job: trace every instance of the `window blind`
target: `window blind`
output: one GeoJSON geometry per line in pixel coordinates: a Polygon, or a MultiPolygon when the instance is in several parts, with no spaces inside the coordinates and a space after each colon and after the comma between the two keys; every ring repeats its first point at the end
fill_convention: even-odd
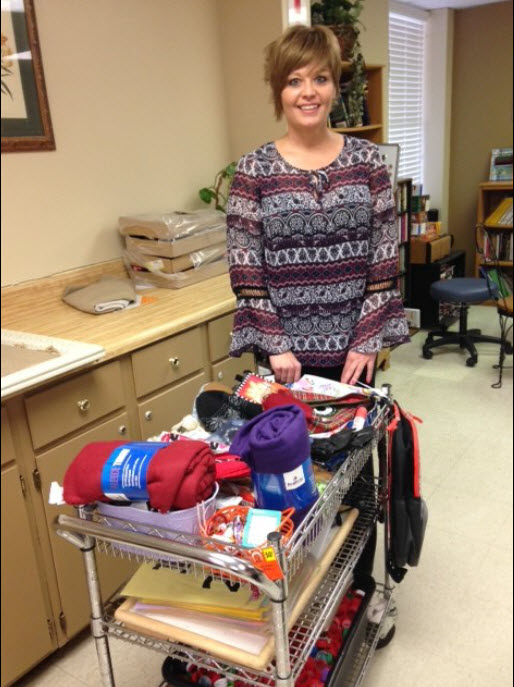
{"type": "Polygon", "coordinates": [[[412,177],[414,184],[423,184],[424,138],[423,101],[425,62],[425,33],[426,21],[390,11],[389,18],[389,119],[388,126],[390,143],[400,144],[399,177],[412,177]]]}

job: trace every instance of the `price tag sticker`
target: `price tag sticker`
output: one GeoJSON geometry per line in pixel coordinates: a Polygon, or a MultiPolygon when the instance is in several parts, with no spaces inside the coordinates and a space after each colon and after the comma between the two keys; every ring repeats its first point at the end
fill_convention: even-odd
{"type": "Polygon", "coordinates": [[[262,571],[270,580],[275,581],[285,578],[276,556],[274,549],[271,547],[267,547],[261,550],[262,560],[256,562],[256,567],[262,571]]]}

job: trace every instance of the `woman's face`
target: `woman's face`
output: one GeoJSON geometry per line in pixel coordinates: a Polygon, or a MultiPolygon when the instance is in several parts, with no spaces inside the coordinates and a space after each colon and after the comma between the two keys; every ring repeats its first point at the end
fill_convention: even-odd
{"type": "Polygon", "coordinates": [[[336,94],[336,88],[329,69],[318,65],[308,65],[295,70],[289,74],[286,85],[281,94],[281,98],[284,114],[289,126],[295,128],[313,128],[321,126],[325,126],[336,94]]]}

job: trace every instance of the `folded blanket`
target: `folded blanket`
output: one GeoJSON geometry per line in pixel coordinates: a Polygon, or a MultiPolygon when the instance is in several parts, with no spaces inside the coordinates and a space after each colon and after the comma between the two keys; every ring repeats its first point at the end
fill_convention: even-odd
{"type": "Polygon", "coordinates": [[[66,503],[73,505],[81,505],[98,501],[109,501],[113,499],[105,495],[106,488],[102,484],[102,473],[107,462],[116,449],[138,446],[147,447],[147,452],[152,453],[141,482],[142,491],[146,491],[150,506],[164,513],[172,509],[183,509],[192,507],[211,496],[214,488],[215,478],[215,469],[214,454],[205,443],[191,440],[164,445],[147,442],[114,441],[93,443],[85,446],[71,463],[66,472],[63,485],[63,497],[66,503]]]}
{"type": "Polygon", "coordinates": [[[306,422],[305,418],[301,409],[294,405],[286,405],[270,409],[245,424],[237,433],[230,447],[230,453],[238,455],[249,464],[254,472],[263,473],[279,474],[293,470],[305,461],[310,455],[310,445],[306,422]]]}
{"type": "Polygon", "coordinates": [[[97,281],[88,285],[75,285],[67,287],[62,296],[63,301],[76,308],[85,312],[96,314],[100,314],[123,309],[136,301],[136,293],[133,286],[129,280],[104,275],[97,281]]]}

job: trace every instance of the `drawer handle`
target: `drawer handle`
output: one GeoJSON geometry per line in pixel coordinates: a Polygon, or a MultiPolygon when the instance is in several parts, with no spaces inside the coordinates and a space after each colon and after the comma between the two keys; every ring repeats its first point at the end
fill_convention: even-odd
{"type": "Polygon", "coordinates": [[[84,399],[77,402],[78,407],[81,412],[86,412],[90,407],[90,402],[88,399],[84,399]]]}
{"type": "Polygon", "coordinates": [[[118,433],[121,435],[125,435],[127,432],[127,427],[124,425],[120,425],[118,429],[118,433]]]}
{"type": "Polygon", "coordinates": [[[176,368],[179,367],[180,363],[180,359],[177,357],[172,357],[168,359],[171,366],[176,368]]]}
{"type": "Polygon", "coordinates": [[[218,371],[217,378],[220,380],[224,379],[223,378],[223,372],[220,371],[219,373],[218,371]]]}
{"type": "Polygon", "coordinates": [[[145,412],[144,416],[147,421],[149,421],[152,419],[153,415],[152,411],[150,410],[149,410],[145,412]]]}

